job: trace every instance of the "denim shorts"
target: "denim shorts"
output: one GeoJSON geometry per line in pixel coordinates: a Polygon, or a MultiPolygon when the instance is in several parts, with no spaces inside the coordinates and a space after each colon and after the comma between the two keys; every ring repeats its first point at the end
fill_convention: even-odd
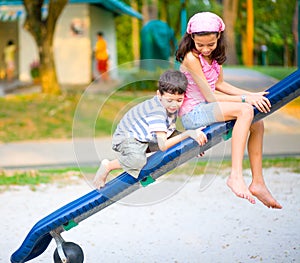
{"type": "Polygon", "coordinates": [[[148,143],[141,142],[133,138],[127,138],[120,143],[112,147],[121,166],[124,170],[132,176],[136,178],[138,177],[140,172],[146,163],[147,161],[146,151],[148,147],[148,143]]]}
{"type": "Polygon", "coordinates": [[[201,103],[195,106],[194,109],[181,117],[182,124],[185,129],[196,129],[202,127],[207,126],[213,123],[216,123],[217,121],[215,117],[215,113],[218,109],[218,105],[217,101],[212,103],[201,103]]]}

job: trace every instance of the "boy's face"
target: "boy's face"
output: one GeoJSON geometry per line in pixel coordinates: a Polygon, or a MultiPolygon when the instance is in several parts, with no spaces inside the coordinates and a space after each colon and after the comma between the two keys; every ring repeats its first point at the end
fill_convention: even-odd
{"type": "Polygon", "coordinates": [[[166,92],[165,91],[163,95],[162,96],[158,90],[157,93],[157,94],[162,104],[167,111],[168,113],[172,114],[176,112],[179,109],[183,102],[184,98],[184,94],[173,94],[166,92]]]}

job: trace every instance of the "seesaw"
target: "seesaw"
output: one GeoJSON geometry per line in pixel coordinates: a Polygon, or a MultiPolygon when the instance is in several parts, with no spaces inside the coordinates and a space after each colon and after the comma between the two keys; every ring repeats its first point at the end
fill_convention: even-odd
{"type": "MultiPolygon", "coordinates": [[[[169,149],[165,152],[158,151],[149,157],[147,163],[137,179],[125,172],[107,183],[106,186],[98,190],[94,190],[62,207],[45,217],[36,223],[26,237],[19,249],[14,252],[11,257],[11,263],[17,263],[26,262],[41,255],[46,250],[53,237],[57,246],[54,253],[54,262],[82,263],[84,258],[82,249],[77,244],[70,242],[65,242],[61,235],[62,232],[67,231],[78,225],[80,222],[126,196],[133,192],[154,182],[156,179],[180,165],[217,144],[230,138],[231,131],[234,125],[235,121],[229,121],[222,123],[217,123],[207,127],[203,130],[208,138],[208,143],[201,147],[193,140],[189,138],[169,149]]],[[[300,95],[300,69],[268,89],[269,93],[267,96],[272,105],[271,112],[266,114],[260,112],[254,107],[254,122],[267,116],[283,106],[300,95]]]]}

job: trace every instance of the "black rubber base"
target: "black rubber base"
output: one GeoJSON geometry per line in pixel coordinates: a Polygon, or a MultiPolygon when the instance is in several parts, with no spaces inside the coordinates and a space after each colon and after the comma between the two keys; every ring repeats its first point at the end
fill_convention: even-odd
{"type": "MultiPolygon", "coordinates": [[[[80,246],[72,242],[64,242],[62,245],[63,249],[68,261],[66,262],[71,263],[83,263],[84,259],[83,251],[82,250],[80,246]]],[[[55,249],[54,256],[54,263],[63,263],[59,257],[57,249],[55,249]]]]}

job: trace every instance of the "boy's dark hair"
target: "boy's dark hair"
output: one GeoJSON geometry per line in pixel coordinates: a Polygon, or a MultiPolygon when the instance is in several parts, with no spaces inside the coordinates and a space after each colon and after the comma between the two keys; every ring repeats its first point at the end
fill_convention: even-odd
{"type": "Polygon", "coordinates": [[[177,70],[166,70],[160,77],[158,83],[159,91],[162,96],[165,92],[167,92],[171,94],[181,94],[185,93],[188,82],[186,76],[181,72],[177,70]]]}
{"type": "Polygon", "coordinates": [[[103,36],[104,35],[102,31],[98,31],[100,32],[97,32],[98,37],[99,36],[103,36]]]}
{"type": "Polygon", "coordinates": [[[185,34],[179,44],[178,50],[176,52],[176,60],[181,63],[184,59],[185,55],[190,51],[197,52],[193,38],[195,35],[200,36],[206,35],[215,34],[218,36],[219,33],[221,35],[220,36],[217,43],[217,48],[211,53],[210,58],[216,60],[219,65],[222,65],[226,60],[226,56],[225,51],[226,47],[225,43],[224,32],[201,32],[197,33],[193,33],[191,34],[185,33],[185,34]]]}

